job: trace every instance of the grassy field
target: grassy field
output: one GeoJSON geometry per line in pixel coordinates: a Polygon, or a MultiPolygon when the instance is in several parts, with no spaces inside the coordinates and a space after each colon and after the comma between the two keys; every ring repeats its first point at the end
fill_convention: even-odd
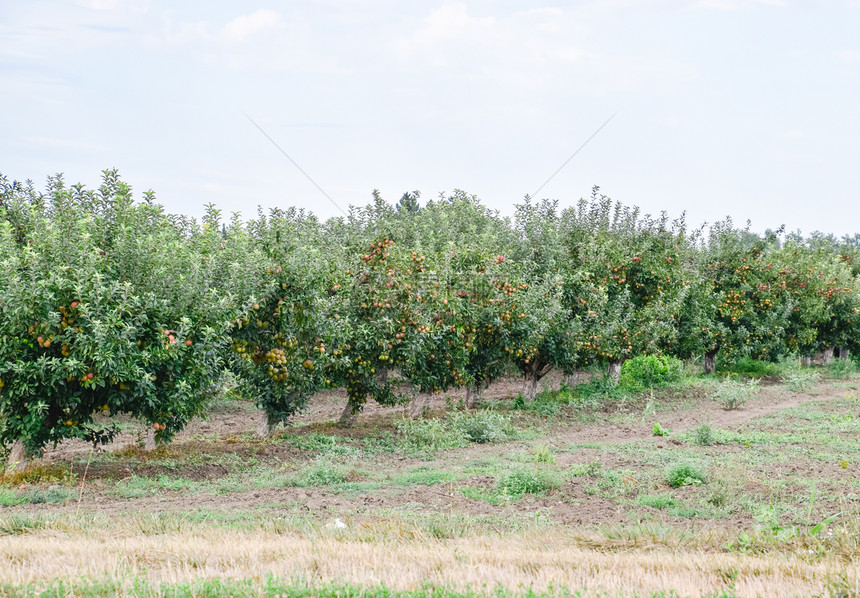
{"type": "Polygon", "coordinates": [[[860,596],[860,404],[857,375],[849,362],[825,368],[801,369],[787,366],[736,372],[732,378],[691,376],[667,388],[613,388],[596,378],[572,391],[545,391],[530,405],[516,399],[511,381],[489,390],[480,410],[462,410],[459,396],[437,397],[425,418],[406,420],[401,409],[369,408],[353,429],[340,429],[332,423],[344,400],[335,394],[316,398],[308,414],[265,441],[252,436],[258,414],[248,401],[224,398],[207,421],[196,422],[171,445],[148,451],[141,447],[143,432],[129,421],[117,445],[98,452],[72,442],[57,448],[23,474],[7,475],[0,485],[0,594],[12,596],[646,596],[860,596]]]}

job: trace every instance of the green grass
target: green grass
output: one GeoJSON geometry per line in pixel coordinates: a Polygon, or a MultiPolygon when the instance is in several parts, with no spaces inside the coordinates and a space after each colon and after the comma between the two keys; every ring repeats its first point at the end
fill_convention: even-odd
{"type": "Polygon", "coordinates": [[[44,488],[36,487],[22,491],[4,488],[0,488],[0,506],[14,506],[26,504],[47,504],[63,502],[77,497],[77,493],[74,488],[64,487],[52,487],[44,488]]]}
{"type": "Polygon", "coordinates": [[[119,481],[106,493],[121,498],[136,498],[160,494],[165,491],[182,493],[197,492],[211,488],[210,484],[179,477],[162,474],[153,478],[142,476],[132,475],[128,478],[119,481]]]}
{"type": "MultiPolygon", "coordinates": [[[[116,596],[148,598],[380,598],[550,598],[576,596],[585,591],[561,587],[539,592],[531,588],[507,589],[501,586],[459,590],[427,584],[411,590],[395,590],[383,584],[363,586],[337,582],[310,582],[302,580],[290,581],[271,576],[267,580],[218,578],[198,580],[186,583],[157,583],[138,576],[120,579],[100,579],[56,580],[45,583],[33,583],[21,586],[0,583],[0,594],[13,598],[40,598],[46,596],[74,596],[82,598],[110,598],[116,596]]],[[[617,595],[621,598],[680,598],[674,591],[662,591],[649,595],[637,594],[617,595]]],[[[734,598],[735,594],[729,589],[715,594],[703,595],[699,598],[734,598]]]]}
{"type": "Polygon", "coordinates": [[[488,410],[472,412],[455,412],[445,418],[421,419],[405,419],[395,423],[399,437],[397,442],[402,450],[412,453],[434,453],[438,451],[464,447],[471,443],[481,444],[504,441],[519,436],[508,415],[488,410]]]}
{"type": "Polygon", "coordinates": [[[453,481],[461,477],[453,472],[445,470],[440,470],[425,466],[418,466],[411,469],[392,478],[392,483],[403,486],[418,485],[425,485],[430,486],[453,481]]]}

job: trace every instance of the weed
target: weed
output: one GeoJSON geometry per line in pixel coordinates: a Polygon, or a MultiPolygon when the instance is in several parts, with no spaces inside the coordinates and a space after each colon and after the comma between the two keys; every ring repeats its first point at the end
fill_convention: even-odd
{"type": "Polygon", "coordinates": [[[21,472],[7,471],[0,474],[0,485],[17,486],[21,484],[40,483],[60,483],[71,485],[75,483],[77,476],[72,470],[70,466],[54,464],[34,464],[21,472]]]}
{"type": "Polygon", "coordinates": [[[702,485],[706,483],[706,474],[694,465],[687,463],[682,463],[674,466],[667,471],[666,480],[669,485],[674,488],[695,485],[702,485]]]}
{"type": "Polygon", "coordinates": [[[632,393],[631,389],[622,385],[614,383],[607,375],[598,375],[595,373],[587,382],[579,385],[576,389],[577,395],[583,400],[591,403],[598,404],[606,400],[621,400],[630,397],[632,393]]]}
{"type": "Polygon", "coordinates": [[[483,410],[472,413],[455,413],[451,418],[451,426],[453,430],[457,431],[469,441],[481,444],[505,440],[515,435],[515,431],[507,415],[490,411],[483,410]]]}
{"type": "Polygon", "coordinates": [[[733,380],[727,377],[716,389],[713,398],[726,410],[733,410],[739,408],[747,402],[755,397],[758,391],[758,380],[752,379],[745,383],[733,380]]]}
{"type": "Polygon", "coordinates": [[[809,369],[793,369],[787,371],[783,376],[782,380],[790,389],[796,392],[809,392],[821,378],[819,373],[809,369]]]}
{"type": "Polygon", "coordinates": [[[728,364],[720,368],[720,372],[731,373],[750,378],[775,377],[782,373],[782,369],[779,364],[771,362],[758,360],[747,356],[742,357],[732,364],[728,364]]]}
{"type": "Polygon", "coordinates": [[[419,466],[408,471],[393,478],[393,483],[400,485],[422,485],[431,486],[452,481],[458,476],[449,471],[439,470],[423,466],[419,466]]]}
{"type": "Polygon", "coordinates": [[[289,483],[294,486],[305,487],[341,484],[351,480],[355,475],[352,469],[343,463],[336,463],[326,458],[321,457],[314,462],[302,468],[298,474],[290,478],[289,483]]]}
{"type": "Polygon", "coordinates": [[[716,440],[711,426],[707,424],[703,424],[692,431],[693,442],[697,445],[702,446],[709,446],[715,443],[716,440]]]}
{"type": "Polygon", "coordinates": [[[669,494],[663,494],[661,495],[642,495],[638,497],[638,502],[640,505],[647,506],[658,509],[663,509],[675,506],[677,501],[669,494]]]}
{"type": "Polygon", "coordinates": [[[138,528],[141,533],[145,535],[157,535],[171,533],[180,533],[189,527],[186,524],[188,519],[187,515],[162,512],[137,514],[132,520],[134,526],[138,528]]]}
{"type": "Polygon", "coordinates": [[[532,453],[536,462],[541,463],[547,463],[551,464],[555,462],[555,457],[552,452],[549,446],[545,445],[540,445],[533,448],[532,453]]]}
{"type": "Polygon", "coordinates": [[[25,492],[21,492],[9,489],[0,489],[0,505],[5,506],[15,506],[25,504],[46,504],[62,502],[66,501],[74,497],[74,490],[66,487],[44,489],[40,488],[34,488],[25,492]]]}
{"type": "Polygon", "coordinates": [[[634,491],[638,483],[633,476],[631,472],[606,470],[601,472],[597,478],[597,482],[584,488],[585,493],[591,495],[599,495],[606,498],[616,498],[627,495],[634,491]]]}
{"type": "Polygon", "coordinates": [[[671,430],[663,428],[659,423],[655,423],[653,427],[653,436],[658,437],[665,437],[671,434],[671,430]]]}
{"type": "Polygon", "coordinates": [[[0,518],[0,535],[19,535],[42,529],[47,526],[47,522],[44,517],[37,515],[32,516],[28,515],[11,515],[4,518],[0,518]]]}
{"type": "Polygon", "coordinates": [[[826,366],[825,370],[829,378],[841,380],[845,380],[853,378],[858,372],[857,363],[851,359],[836,359],[826,366]]]}
{"type": "Polygon", "coordinates": [[[202,484],[189,479],[161,474],[155,478],[133,475],[126,479],[119,481],[109,493],[122,498],[135,498],[157,494],[162,491],[184,492],[200,488],[202,484]]]}
{"type": "Polygon", "coordinates": [[[313,452],[317,452],[332,456],[357,456],[359,451],[354,447],[343,444],[339,437],[316,433],[301,435],[294,435],[286,433],[280,437],[288,444],[298,449],[313,452]]]}
{"type": "Polygon", "coordinates": [[[602,464],[599,458],[596,458],[587,464],[577,464],[572,466],[571,471],[571,475],[575,477],[598,477],[602,471],[602,464]]]}
{"type": "Polygon", "coordinates": [[[501,476],[497,483],[497,488],[502,494],[517,498],[525,494],[541,494],[559,488],[561,484],[560,476],[553,472],[535,468],[519,468],[501,476]]]}
{"type": "Polygon", "coordinates": [[[400,436],[400,444],[404,449],[416,451],[435,451],[465,446],[468,442],[465,433],[460,429],[453,428],[441,419],[405,419],[396,423],[396,428],[400,436]]]}

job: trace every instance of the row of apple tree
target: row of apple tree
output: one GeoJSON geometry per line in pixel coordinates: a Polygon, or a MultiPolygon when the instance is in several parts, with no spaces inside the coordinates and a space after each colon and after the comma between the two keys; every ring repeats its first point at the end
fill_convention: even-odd
{"type": "Polygon", "coordinates": [[[345,217],[321,221],[303,210],[274,210],[249,221],[224,217],[213,205],[200,220],[168,214],[149,192],[137,201],[115,171],[105,171],[101,187],[92,190],[52,177],[46,191],[0,177],[0,443],[22,457],[68,437],[108,443],[117,432],[113,414],[129,414],[143,419],[166,441],[203,411],[228,371],[266,414],[266,428],[288,420],[318,391],[343,388],[349,398],[342,421],[349,424],[369,400],[391,404],[462,386],[471,400],[497,377],[517,370],[525,380],[525,399],[534,398],[540,379],[555,368],[574,380],[579,369],[599,363],[617,380],[622,362],[637,355],[703,356],[706,370],[746,355],[765,360],[789,353],[804,355],[837,347],[853,351],[860,326],[857,244],[821,235],[756,235],[727,221],[693,230],[682,218],[652,217],[598,194],[561,211],[555,202],[526,200],[506,219],[461,191],[420,206],[417,193],[406,193],[394,207],[379,197],[345,217]]]}

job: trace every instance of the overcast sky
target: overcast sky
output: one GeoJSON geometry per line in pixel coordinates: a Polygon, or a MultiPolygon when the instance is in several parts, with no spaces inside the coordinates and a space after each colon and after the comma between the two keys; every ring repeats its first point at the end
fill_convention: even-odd
{"type": "Polygon", "coordinates": [[[63,172],[67,181],[98,185],[101,169],[116,168],[138,193],[150,188],[169,210],[198,216],[206,202],[253,217],[257,207],[303,206],[326,218],[339,212],[245,117],[246,112],[341,206],[366,203],[376,187],[393,203],[406,190],[421,190],[423,201],[456,189],[467,190],[506,215],[525,194],[532,194],[611,114],[618,114],[539,194],[570,206],[599,184],[603,193],[652,213],[686,211],[692,224],[732,215],[739,223],[751,218],[755,230],[779,226],[846,234],[860,231],[860,0],[750,0],[448,1],[342,0],[255,2],[138,0],[0,1],[0,172],[12,179],[33,179],[41,188],[48,174],[63,172]]]}

